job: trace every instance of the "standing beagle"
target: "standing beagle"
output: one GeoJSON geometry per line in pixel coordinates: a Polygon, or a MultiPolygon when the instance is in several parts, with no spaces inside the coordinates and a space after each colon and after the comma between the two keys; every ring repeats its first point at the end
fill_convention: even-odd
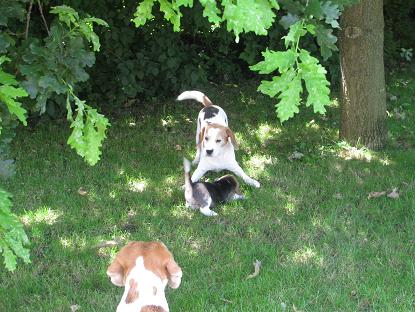
{"type": "Polygon", "coordinates": [[[124,292],[116,311],[121,312],[168,312],[169,308],[165,296],[165,288],[166,284],[175,289],[179,287],[181,282],[182,271],[175,261],[172,255],[164,244],[160,242],[149,242],[135,241],[128,244],[119,251],[112,263],[107,270],[107,274],[110,278],[112,283],[117,286],[125,286],[124,292]]]}
{"type": "Polygon", "coordinates": [[[238,147],[234,134],[228,126],[228,119],[226,113],[221,107],[212,104],[209,98],[201,92],[197,91],[185,91],[176,98],[180,101],[188,99],[192,99],[202,103],[205,107],[199,112],[197,121],[196,142],[197,149],[195,158],[193,162],[194,165],[198,164],[197,168],[194,172],[191,179],[195,183],[208,171],[215,171],[228,170],[233,172],[244,180],[244,182],[257,188],[260,188],[260,183],[247,175],[238,164],[235,158],[235,154],[234,150],[239,148],[238,147]]]}

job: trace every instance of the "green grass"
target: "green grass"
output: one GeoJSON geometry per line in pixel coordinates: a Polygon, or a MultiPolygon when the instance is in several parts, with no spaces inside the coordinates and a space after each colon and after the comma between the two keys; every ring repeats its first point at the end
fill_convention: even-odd
{"type": "Polygon", "coordinates": [[[339,108],[332,107],[325,118],[304,112],[294,120],[281,125],[276,119],[272,101],[256,92],[252,85],[218,87],[213,85],[205,88],[209,97],[226,110],[241,146],[236,156],[244,169],[263,184],[259,190],[242,184],[247,200],[225,204],[216,209],[220,217],[209,218],[184,207],[182,157],[194,155],[195,121],[200,105],[174,102],[171,98],[151,109],[151,103],[139,109],[113,112],[108,138],[104,143],[102,160],[93,168],[85,164],[66,143],[69,131],[66,121],[40,122],[36,127],[20,129],[14,147],[17,169],[16,175],[5,183],[5,188],[13,194],[14,211],[25,224],[31,243],[31,265],[20,264],[15,273],[0,271],[0,311],[70,311],[70,305],[80,305],[79,311],[115,311],[123,290],[112,285],[106,276],[106,269],[119,247],[95,248],[103,240],[161,240],[169,247],[184,272],[181,288],[166,291],[171,311],[284,311],[333,311],[415,311],[415,206],[414,89],[414,69],[391,76],[389,91],[399,99],[388,103],[390,133],[387,149],[376,153],[362,149],[354,150],[337,142],[339,108]],[[391,191],[396,186],[401,194],[398,200],[384,197],[367,199],[371,191],[391,191]],[[257,259],[263,262],[260,275],[252,279],[245,278],[254,271],[252,263],[257,259]],[[288,156],[296,150],[306,155],[301,160],[289,161],[288,156]],[[404,120],[394,113],[395,107],[397,112],[405,112],[404,120]],[[88,194],[80,195],[78,191],[81,186],[88,194]]]}

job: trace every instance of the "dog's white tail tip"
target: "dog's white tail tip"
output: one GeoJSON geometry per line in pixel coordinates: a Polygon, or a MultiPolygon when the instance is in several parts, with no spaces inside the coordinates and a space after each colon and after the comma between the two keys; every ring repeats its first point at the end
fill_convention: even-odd
{"type": "Polygon", "coordinates": [[[205,106],[208,106],[213,105],[209,98],[203,93],[199,91],[191,90],[193,91],[185,91],[178,96],[177,99],[179,101],[191,99],[195,100],[201,103],[205,106]]]}

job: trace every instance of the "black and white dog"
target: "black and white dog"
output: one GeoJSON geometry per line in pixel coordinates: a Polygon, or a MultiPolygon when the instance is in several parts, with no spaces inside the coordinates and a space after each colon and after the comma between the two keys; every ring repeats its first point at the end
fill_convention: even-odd
{"type": "Polygon", "coordinates": [[[224,110],[220,107],[212,104],[208,97],[201,92],[197,91],[185,91],[178,96],[177,100],[181,101],[188,99],[192,99],[201,103],[205,106],[199,113],[197,121],[196,142],[197,149],[196,156],[193,162],[194,165],[198,164],[197,168],[194,172],[191,179],[194,182],[199,181],[202,176],[208,171],[212,170],[214,171],[227,170],[231,171],[244,180],[244,182],[255,187],[260,187],[260,183],[247,175],[239,165],[236,160],[234,151],[238,146],[234,134],[228,126],[228,119],[224,110]]]}
{"type": "Polygon", "coordinates": [[[212,183],[208,182],[191,182],[190,175],[191,164],[185,157],[183,161],[184,166],[185,186],[185,194],[186,206],[195,209],[199,209],[201,213],[207,216],[215,216],[218,214],[210,209],[210,207],[214,207],[216,204],[238,199],[244,199],[243,195],[240,191],[238,182],[233,175],[226,175],[216,180],[212,183]]]}

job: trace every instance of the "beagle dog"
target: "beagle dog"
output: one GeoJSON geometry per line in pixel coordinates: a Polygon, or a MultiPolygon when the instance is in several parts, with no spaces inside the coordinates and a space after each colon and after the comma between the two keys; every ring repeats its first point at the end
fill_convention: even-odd
{"type": "Polygon", "coordinates": [[[164,244],[160,242],[149,242],[135,241],[129,243],[120,250],[107,270],[107,274],[110,278],[112,283],[117,286],[125,286],[124,292],[116,311],[121,312],[168,312],[169,308],[165,296],[165,288],[166,284],[175,289],[179,287],[181,282],[182,271],[175,261],[172,255],[164,244]]]}
{"type": "Polygon", "coordinates": [[[186,206],[191,208],[200,210],[200,212],[206,216],[217,216],[217,213],[211,210],[210,207],[214,207],[216,204],[225,202],[234,199],[245,199],[239,188],[239,183],[233,175],[226,175],[216,180],[212,183],[206,182],[191,182],[190,173],[191,166],[190,161],[185,158],[183,161],[184,165],[185,187],[185,194],[186,206]]]}
{"type": "Polygon", "coordinates": [[[233,172],[238,176],[242,178],[244,182],[257,188],[260,188],[260,183],[247,175],[238,164],[235,158],[235,154],[234,150],[239,148],[238,147],[234,134],[228,126],[228,119],[224,110],[220,107],[212,104],[209,98],[201,92],[197,91],[185,91],[176,98],[180,101],[190,99],[196,100],[204,105],[204,108],[199,112],[197,121],[196,142],[197,149],[195,158],[193,164],[198,166],[191,178],[193,182],[199,181],[202,176],[208,171],[215,170],[213,171],[228,170],[233,172]]]}

